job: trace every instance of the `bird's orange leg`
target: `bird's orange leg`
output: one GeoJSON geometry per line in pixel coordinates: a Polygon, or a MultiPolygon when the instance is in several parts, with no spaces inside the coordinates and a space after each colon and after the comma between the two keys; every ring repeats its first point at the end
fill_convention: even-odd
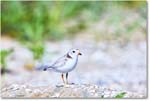
{"type": "Polygon", "coordinates": [[[63,73],[62,72],[61,78],[62,76],[63,83],[65,84],[63,73]]]}

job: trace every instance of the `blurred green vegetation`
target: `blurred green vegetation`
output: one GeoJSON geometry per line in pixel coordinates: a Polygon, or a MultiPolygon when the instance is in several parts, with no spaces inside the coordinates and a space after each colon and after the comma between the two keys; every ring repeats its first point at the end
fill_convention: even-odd
{"type": "MultiPolygon", "coordinates": [[[[86,28],[86,23],[94,20],[95,22],[100,16],[103,13],[109,8],[111,11],[113,6],[119,6],[127,8],[142,8],[144,4],[145,7],[146,2],[140,2],[135,1],[125,2],[113,2],[85,1],[87,2],[81,1],[62,1],[64,2],[56,1],[35,1],[37,2],[31,1],[2,1],[2,8],[1,12],[2,18],[2,34],[7,34],[18,38],[22,41],[28,41],[33,42],[42,41],[46,39],[59,40],[65,37],[67,33],[74,33],[86,28]],[[73,20],[71,19],[77,19],[77,25],[72,27],[73,28],[65,28],[64,24],[69,20],[73,20]],[[86,17],[81,17],[82,13],[83,14],[86,13],[84,16],[86,17]]],[[[119,20],[119,17],[116,18],[111,20],[114,20],[112,21],[117,23],[116,20],[119,20]]]]}
{"type": "MultiPolygon", "coordinates": [[[[62,38],[66,32],[67,29],[64,28],[64,24],[65,20],[67,20],[72,17],[77,16],[84,10],[82,9],[89,9],[91,13],[94,11],[96,12],[98,11],[102,11],[102,9],[101,9],[103,4],[98,2],[73,2],[50,2],[46,1],[42,2],[43,1],[33,2],[14,1],[10,2],[10,1],[5,2],[3,0],[2,5],[2,33],[6,33],[19,38],[22,40],[28,41],[35,42],[42,40],[46,38],[54,39],[58,39],[58,40],[62,38]]],[[[96,13],[92,13],[94,14],[96,14],[96,13]]]]}
{"type": "Polygon", "coordinates": [[[2,69],[5,69],[6,67],[6,60],[7,56],[13,52],[13,50],[11,49],[9,50],[1,50],[0,53],[1,57],[0,55],[0,64],[2,69]]]}
{"type": "MultiPolygon", "coordinates": [[[[72,36],[81,31],[85,29],[87,29],[89,24],[101,19],[102,15],[109,12],[113,12],[111,16],[107,22],[109,26],[116,26],[117,30],[114,33],[116,34],[112,36],[115,37],[120,37],[122,30],[123,29],[120,22],[124,20],[124,15],[122,15],[124,11],[124,9],[132,9],[137,11],[141,14],[144,19],[146,19],[146,1],[127,1],[121,2],[117,1],[113,2],[97,1],[2,1],[1,4],[1,29],[2,35],[8,35],[16,38],[25,45],[33,52],[35,60],[36,59],[40,59],[43,54],[44,50],[44,45],[43,45],[45,40],[60,40],[64,38],[72,36]]],[[[138,21],[134,23],[133,23],[126,28],[128,30],[123,33],[126,33],[127,38],[131,36],[130,35],[133,31],[140,27],[140,23],[138,22],[144,22],[142,21],[138,21]]],[[[107,36],[105,32],[104,31],[100,37],[103,38],[102,36],[107,36]]],[[[100,34],[102,33],[96,33],[95,35],[97,39],[99,35],[100,34]]],[[[112,37],[110,34],[109,37],[112,37]]]]}
{"type": "Polygon", "coordinates": [[[36,60],[41,59],[44,53],[44,43],[38,43],[34,44],[29,44],[27,45],[29,49],[33,52],[34,59],[36,60]]]}

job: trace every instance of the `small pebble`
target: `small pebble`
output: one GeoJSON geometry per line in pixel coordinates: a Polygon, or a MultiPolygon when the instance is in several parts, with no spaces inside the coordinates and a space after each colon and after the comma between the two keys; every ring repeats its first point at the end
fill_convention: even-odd
{"type": "Polygon", "coordinates": [[[22,85],[21,88],[26,88],[27,86],[26,85],[22,85]]]}
{"type": "Polygon", "coordinates": [[[95,93],[96,91],[97,90],[94,89],[90,90],[90,93],[95,93]]]}
{"type": "Polygon", "coordinates": [[[36,89],[32,92],[35,93],[40,93],[42,92],[38,89],[36,89]]]}
{"type": "Polygon", "coordinates": [[[54,97],[59,97],[61,95],[59,93],[55,93],[54,97]]]}
{"type": "Polygon", "coordinates": [[[26,89],[24,90],[28,93],[31,93],[33,91],[30,89],[26,89]]]}
{"type": "Polygon", "coordinates": [[[18,90],[19,89],[19,85],[15,84],[14,83],[11,87],[12,90],[18,90]]]}
{"type": "Polygon", "coordinates": [[[110,98],[110,95],[105,94],[104,97],[105,98],[110,98]]]}
{"type": "Polygon", "coordinates": [[[112,92],[108,91],[105,91],[104,94],[106,95],[108,95],[112,92]]]}

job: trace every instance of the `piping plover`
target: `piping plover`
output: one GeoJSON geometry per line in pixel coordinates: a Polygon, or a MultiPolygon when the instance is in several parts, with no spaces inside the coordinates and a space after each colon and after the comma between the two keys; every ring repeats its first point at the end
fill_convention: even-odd
{"type": "Polygon", "coordinates": [[[61,77],[62,79],[64,84],[68,84],[68,73],[73,70],[76,66],[78,61],[78,56],[81,55],[82,55],[79,50],[80,49],[71,49],[69,52],[62,57],[60,58],[50,66],[43,67],[45,68],[43,70],[45,71],[49,69],[51,69],[57,72],[63,73],[61,75],[61,77]],[[66,75],[66,81],[65,83],[64,76],[64,72],[66,75]]]}

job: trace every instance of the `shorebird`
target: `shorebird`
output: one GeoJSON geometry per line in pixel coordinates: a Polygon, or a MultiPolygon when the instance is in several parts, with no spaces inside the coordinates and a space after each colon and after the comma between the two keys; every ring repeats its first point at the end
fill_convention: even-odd
{"type": "Polygon", "coordinates": [[[51,65],[49,66],[44,67],[43,71],[44,70],[45,71],[49,69],[52,69],[53,71],[61,73],[61,77],[63,81],[64,84],[68,84],[68,76],[69,72],[70,72],[76,67],[78,60],[78,56],[81,55],[82,55],[79,50],[80,49],[70,49],[68,53],[61,57],[55,62],[51,65]],[[66,82],[64,79],[64,74],[66,74],[66,82]]]}

